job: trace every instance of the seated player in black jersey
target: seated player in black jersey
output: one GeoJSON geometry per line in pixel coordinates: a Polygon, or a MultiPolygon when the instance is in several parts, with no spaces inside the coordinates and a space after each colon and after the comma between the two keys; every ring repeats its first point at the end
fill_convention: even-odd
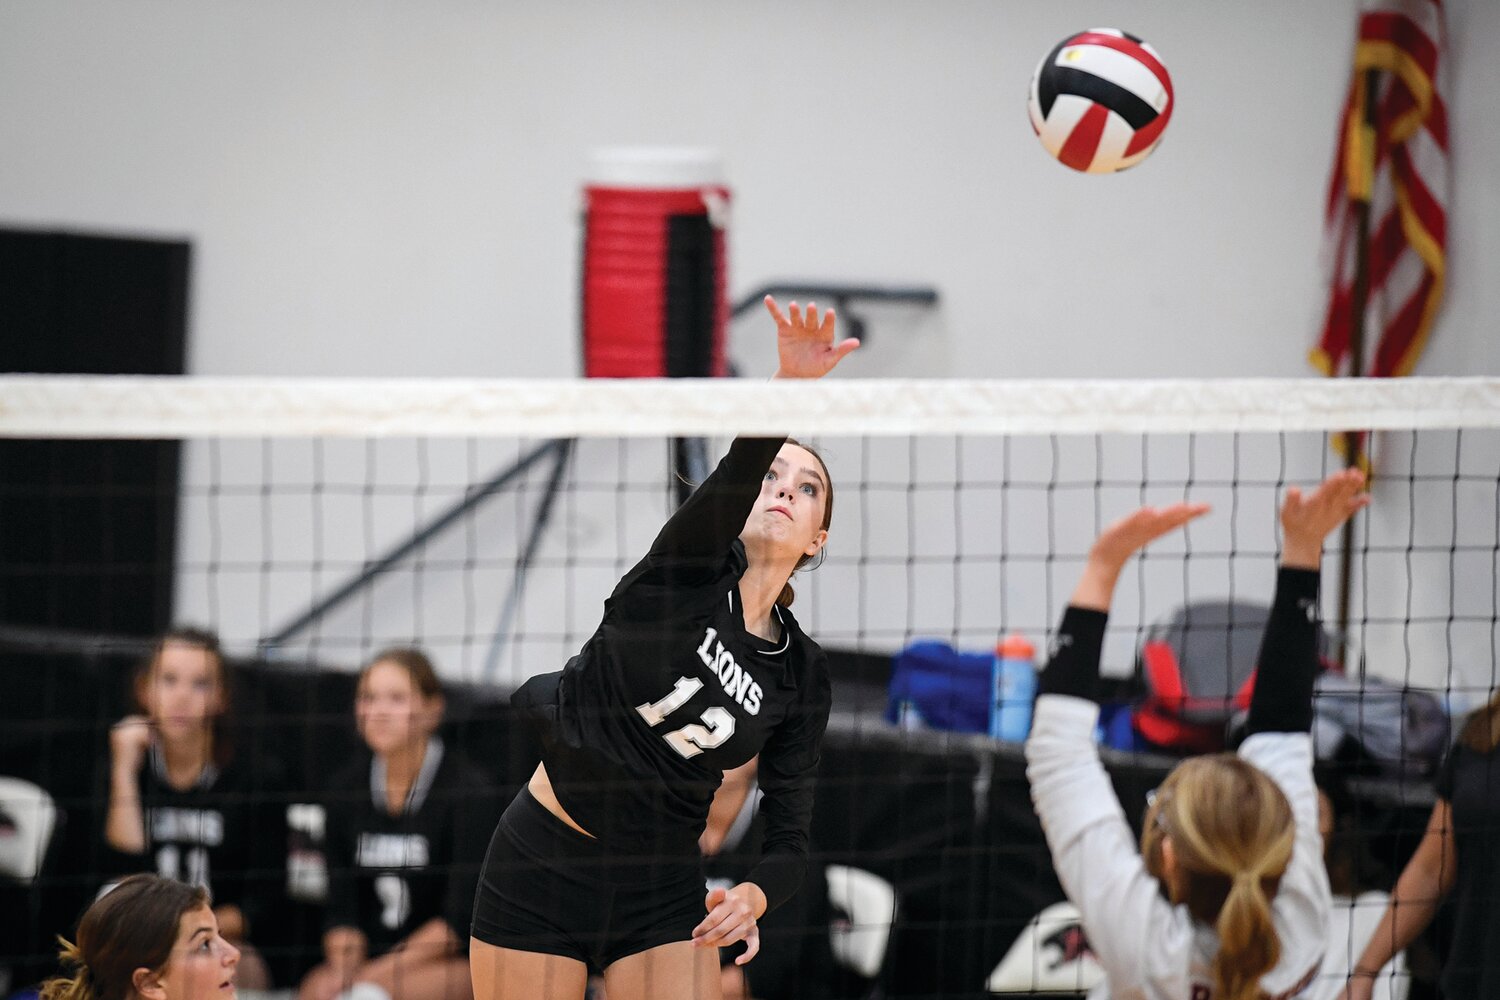
{"type": "MultiPolygon", "coordinates": [[[[744,964],[760,949],[756,920],[793,893],[804,873],[815,773],[831,700],[826,657],[791,616],[789,579],[796,568],[818,554],[827,539],[833,496],[828,471],[815,452],[784,439],[736,439],[714,472],[670,518],[643,559],[622,579],[606,602],[600,627],[560,672],[533,677],[515,695],[514,704],[541,728],[544,761],[502,818],[491,842],[475,902],[471,956],[476,998],[579,998],[591,968],[603,972],[611,1000],[719,997],[718,947],[745,940],[744,964]],[[724,770],[741,765],[759,752],[765,828],[760,861],[743,882],[706,894],[698,840],[724,770]]],[[[858,343],[835,341],[835,316],[792,304],[786,315],[767,297],[778,330],[779,378],[820,378],[858,343]]]]}
{"type": "Polygon", "coordinates": [[[216,635],[185,627],[163,635],[136,678],[134,693],[142,714],[124,717],[110,731],[110,783],[105,823],[106,867],[112,876],[147,871],[207,888],[221,935],[241,949],[239,984],[246,989],[267,989],[271,983],[266,963],[248,943],[258,920],[268,915],[273,894],[283,890],[286,853],[285,808],[275,794],[275,775],[248,773],[234,758],[228,732],[231,708],[227,670],[216,635]]]}
{"type": "Polygon", "coordinates": [[[379,652],[361,674],[357,685],[355,713],[359,733],[370,750],[331,778],[326,805],[325,851],[329,870],[329,897],[323,945],[325,961],[303,979],[299,1000],[329,1000],[348,988],[361,1000],[467,1000],[471,996],[466,934],[477,870],[498,809],[492,785],[473,765],[436,735],[444,709],[443,693],[431,661],[417,649],[395,648],[379,652]]]}

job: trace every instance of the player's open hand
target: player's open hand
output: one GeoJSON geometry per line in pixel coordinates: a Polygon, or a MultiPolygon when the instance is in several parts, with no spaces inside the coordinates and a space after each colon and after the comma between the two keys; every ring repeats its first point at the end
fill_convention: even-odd
{"type": "Polygon", "coordinates": [[[1287,489],[1280,516],[1283,533],[1283,565],[1314,569],[1319,567],[1323,542],[1328,534],[1370,503],[1369,494],[1364,491],[1365,477],[1359,469],[1353,468],[1333,473],[1310,493],[1305,495],[1295,486],[1287,489]]]}
{"type": "Polygon", "coordinates": [[[1163,507],[1143,507],[1109,525],[1097,537],[1091,549],[1081,577],[1070,602],[1074,606],[1108,612],[1110,608],[1115,587],[1122,568],[1132,555],[1154,540],[1207,513],[1210,508],[1207,504],[1182,502],[1163,507]]]}
{"type": "Polygon", "coordinates": [[[820,316],[816,303],[808,303],[804,311],[796,302],[791,302],[785,314],[772,296],[767,295],[763,302],[776,322],[779,366],[775,378],[818,378],[830,371],[841,359],[860,346],[857,339],[849,338],[836,342],[836,315],[831,307],[820,316]]]}
{"type": "Polygon", "coordinates": [[[744,965],[758,953],[760,940],[752,894],[760,891],[748,883],[742,883],[732,889],[716,888],[709,891],[705,899],[707,917],[693,930],[693,944],[699,947],[715,946],[724,947],[742,940],[746,942],[746,951],[735,960],[736,965],[744,965]]]}
{"type": "Polygon", "coordinates": [[[1158,538],[1182,527],[1210,510],[1209,504],[1180,502],[1164,507],[1142,507],[1109,525],[1098,536],[1090,552],[1090,559],[1115,567],[1121,566],[1136,552],[1158,538]]]}

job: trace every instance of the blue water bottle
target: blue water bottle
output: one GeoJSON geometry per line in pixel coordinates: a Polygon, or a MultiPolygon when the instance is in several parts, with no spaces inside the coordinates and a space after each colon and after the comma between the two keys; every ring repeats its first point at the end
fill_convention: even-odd
{"type": "Polygon", "coordinates": [[[995,738],[1015,742],[1024,741],[1029,732],[1037,681],[1033,645],[1021,635],[1010,635],[997,645],[992,672],[992,701],[990,719],[990,735],[995,738]]]}

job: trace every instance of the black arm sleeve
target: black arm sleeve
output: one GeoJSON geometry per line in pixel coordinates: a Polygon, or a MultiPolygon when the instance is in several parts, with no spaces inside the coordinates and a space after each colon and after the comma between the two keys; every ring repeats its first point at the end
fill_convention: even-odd
{"type": "Polygon", "coordinates": [[[731,545],[743,529],[761,487],[761,483],[785,438],[736,438],[714,471],[672,515],[657,536],[645,560],[622,581],[617,593],[647,569],[666,570],[678,583],[690,583],[696,577],[708,577],[717,572],[731,545]]]}
{"type": "Polygon", "coordinates": [[[1099,674],[1103,640],[1108,619],[1106,612],[1069,605],[1062,618],[1049,661],[1038,680],[1038,694],[1065,695],[1100,702],[1100,681],[1099,674]]]}
{"type": "Polygon", "coordinates": [[[1257,662],[1257,672],[1247,723],[1247,732],[1310,732],[1312,720],[1312,695],[1319,667],[1317,651],[1319,574],[1317,570],[1282,567],[1278,573],[1276,591],[1257,662]]]}
{"type": "Polygon", "coordinates": [[[774,731],[762,750],[758,780],[764,795],[760,811],[765,824],[761,859],[747,877],[766,894],[768,912],[789,898],[801,882],[807,864],[809,832],[814,796],[814,783],[831,702],[825,664],[815,672],[820,679],[818,691],[792,709],[792,714],[774,731]]]}

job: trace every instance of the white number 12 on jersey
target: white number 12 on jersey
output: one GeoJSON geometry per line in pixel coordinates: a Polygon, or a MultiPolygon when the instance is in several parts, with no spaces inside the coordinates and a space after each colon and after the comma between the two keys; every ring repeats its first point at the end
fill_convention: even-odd
{"type": "MultiPolygon", "coordinates": [[[[703,725],[691,724],[665,734],[663,738],[684,758],[691,758],[719,746],[729,739],[735,729],[735,718],[723,707],[713,706],[706,709],[700,716],[703,725]]],[[[701,680],[684,676],[677,679],[671,692],[662,700],[637,706],[637,711],[650,726],[655,727],[687,702],[704,685],[701,680]]]]}

